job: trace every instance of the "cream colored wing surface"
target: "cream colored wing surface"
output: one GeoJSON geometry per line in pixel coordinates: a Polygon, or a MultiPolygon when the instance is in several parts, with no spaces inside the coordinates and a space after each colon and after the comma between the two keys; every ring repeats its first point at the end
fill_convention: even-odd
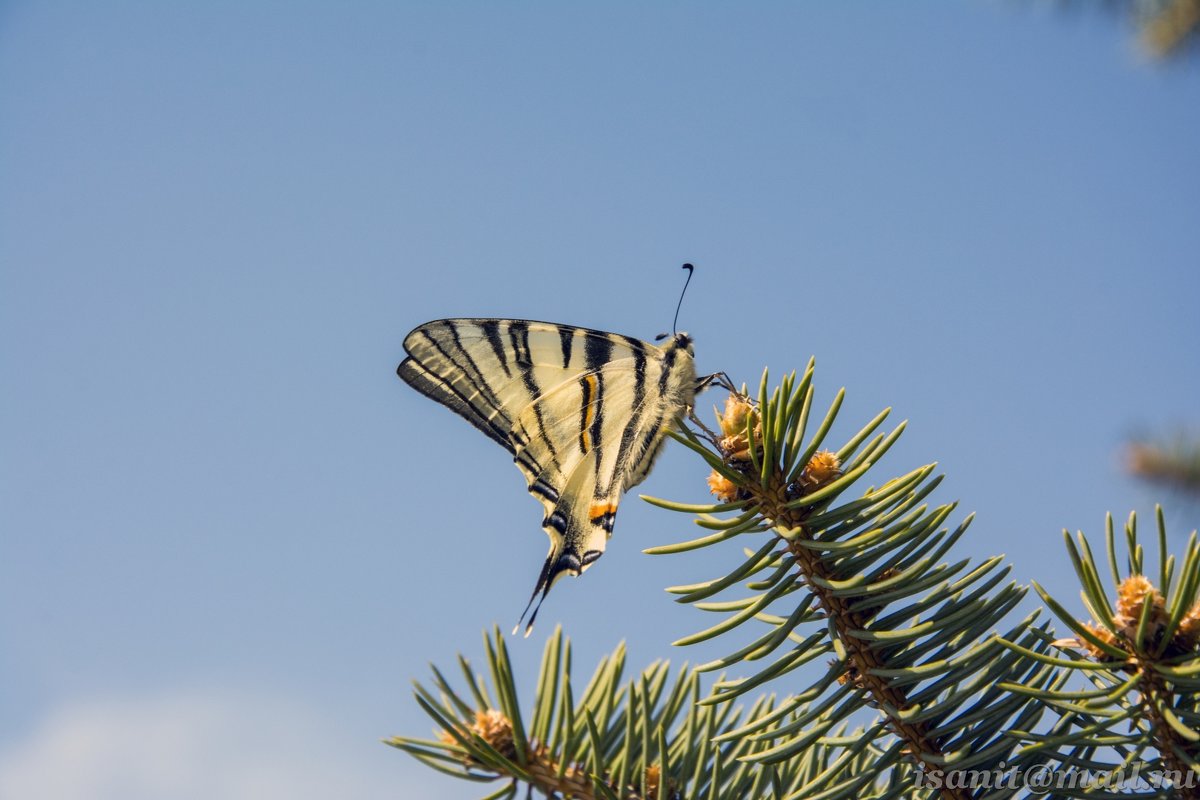
{"type": "Polygon", "coordinates": [[[569,377],[597,368],[611,360],[631,357],[637,352],[659,349],[628,337],[582,328],[533,321],[493,319],[445,319],[422,324],[407,335],[403,343],[408,356],[397,369],[399,376],[420,392],[452,409],[510,452],[514,451],[508,435],[517,414],[537,397],[569,377]]]}
{"type": "MultiPolygon", "coordinates": [[[[601,556],[612,533],[621,494],[645,475],[668,430],[675,425],[691,403],[695,378],[690,357],[680,348],[649,348],[651,352],[612,362],[560,384],[521,412],[510,434],[516,447],[515,461],[528,480],[531,493],[541,501],[546,511],[542,524],[551,546],[525,612],[537,598],[538,606],[558,578],[565,573],[579,575],[601,556]]],[[[526,631],[530,629],[538,611],[535,606],[526,631]]]]}
{"type": "Polygon", "coordinates": [[[554,324],[513,320],[461,320],[434,321],[415,329],[404,341],[410,356],[398,368],[399,375],[418,390],[454,410],[507,449],[526,478],[528,491],[544,505],[543,527],[550,539],[550,549],[525,612],[537,600],[526,633],[554,582],[564,573],[578,575],[603,554],[622,492],[645,478],[667,432],[692,405],[696,383],[690,339],[678,333],[661,348],[624,336],[554,324]]]}

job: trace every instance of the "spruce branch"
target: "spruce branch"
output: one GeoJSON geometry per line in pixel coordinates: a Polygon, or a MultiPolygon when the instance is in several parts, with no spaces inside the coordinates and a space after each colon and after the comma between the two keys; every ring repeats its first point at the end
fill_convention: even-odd
{"type": "MultiPolygon", "coordinates": [[[[812,361],[771,389],[765,371],[755,397],[734,388],[715,429],[681,427],[670,434],[708,466],[712,503],[684,503],[646,497],[653,505],[692,517],[702,534],[690,540],[649,548],[657,556],[747,543],[723,575],[667,590],[718,621],[675,643],[729,640],[727,654],[673,675],[662,661],[627,679],[622,646],[603,659],[581,693],[573,688],[570,644],[558,629],[547,642],[532,702],[524,714],[500,631],[486,638],[487,670],[481,673],[459,657],[465,690],[457,690],[435,667],[431,686],[416,685],[417,701],[435,723],[434,739],[396,737],[386,741],[434,768],[466,780],[500,784],[486,798],[543,797],[618,800],[857,800],[861,798],[1008,798],[1023,787],[986,777],[1050,766],[1116,775],[1121,768],[1145,767],[1166,779],[1149,797],[1198,797],[1188,772],[1200,773],[1200,545],[1194,532],[1180,560],[1168,554],[1161,510],[1158,516],[1159,565],[1150,569],[1132,515],[1125,528],[1123,560],[1111,517],[1106,532],[1107,569],[1099,567],[1086,537],[1065,538],[1086,614],[1079,620],[1035,582],[1041,600],[1074,636],[1061,639],[1035,613],[1014,615],[1026,593],[1000,554],[977,562],[951,554],[973,519],[952,520],[957,504],[930,501],[942,478],[931,463],[879,482],[871,478],[906,426],[884,429],[886,409],[838,445],[830,445],[845,392],[838,392],[824,417],[815,411],[812,361]],[[758,693],[773,685],[788,686],[783,699],[758,693]]],[[[1120,797],[1123,786],[1090,784],[1055,788],[1050,797],[1120,797]]]]}
{"type": "Polygon", "coordinates": [[[1200,494],[1200,438],[1186,433],[1181,433],[1169,439],[1134,441],[1127,445],[1124,455],[1125,465],[1128,472],[1144,480],[1194,496],[1200,494]]]}
{"type": "MultiPolygon", "coordinates": [[[[458,658],[467,693],[457,691],[437,668],[433,668],[433,689],[416,683],[416,700],[436,724],[436,738],[393,737],[384,741],[439,771],[469,781],[503,784],[486,798],[515,798],[521,788],[549,797],[583,800],[740,800],[789,796],[831,769],[835,755],[866,779],[865,784],[886,786],[892,778],[871,771],[881,753],[862,734],[843,725],[837,733],[855,745],[848,754],[840,749],[814,747],[789,763],[764,769],[746,760],[760,746],[748,739],[727,736],[742,724],[743,709],[724,703],[700,703],[699,671],[683,666],[672,679],[667,662],[656,662],[636,677],[626,680],[623,645],[601,661],[578,699],[573,691],[570,643],[558,628],[546,643],[530,715],[522,716],[511,664],[498,628],[485,641],[489,674],[479,675],[465,659],[458,658]]],[[[775,716],[775,699],[764,695],[753,703],[745,716],[760,718],[775,716]]]]}
{"type": "MultiPolygon", "coordinates": [[[[790,374],[770,392],[765,370],[755,398],[735,391],[718,417],[719,433],[681,430],[672,435],[712,467],[707,483],[719,502],[706,507],[645,498],[659,507],[696,515],[695,523],[713,534],[646,552],[664,554],[717,545],[736,537],[761,537],[759,544],[745,550],[745,560],[722,578],[668,589],[698,609],[727,614],[719,623],[675,643],[688,644],[725,635],[752,619],[767,624],[768,632],[700,670],[735,667],[768,657],[789,641],[793,646],[756,674],[736,681],[717,681],[707,702],[726,702],[821,657],[832,656],[823,675],[769,714],[727,734],[766,745],[747,759],[766,765],[786,763],[813,746],[834,747],[836,727],[863,711],[874,713],[863,734],[882,753],[873,770],[901,776],[895,796],[908,796],[915,769],[946,778],[938,793],[945,798],[974,797],[970,785],[952,776],[957,771],[1038,763],[1039,754],[1015,755],[1016,740],[1003,734],[1005,724],[1032,728],[1044,708],[1033,695],[999,691],[994,685],[1007,679],[1035,689],[1054,685],[1057,668],[1001,647],[995,629],[1022,599],[1025,589],[1007,578],[1010,569],[999,556],[972,567],[969,560],[943,561],[970,524],[971,516],[951,528],[946,524],[956,505],[929,506],[925,500],[941,480],[928,464],[842,500],[871,471],[904,431],[903,422],[888,433],[880,430],[890,411],[884,410],[835,450],[826,445],[845,394],[839,391],[825,416],[812,426],[814,362],[801,375],[790,374]],[[709,598],[742,584],[751,595],[722,603],[709,598]],[[792,721],[775,725],[782,711],[792,714],[792,721]],[[800,634],[804,625],[818,626],[814,633],[800,634]]],[[[788,797],[853,797],[862,790],[848,772],[836,768],[788,797]]],[[[1004,633],[1033,653],[1046,652],[1049,643],[1029,616],[1004,633]]]]}
{"type": "MultiPolygon", "coordinates": [[[[1168,553],[1166,527],[1161,508],[1156,509],[1159,569],[1151,571],[1138,540],[1136,515],[1131,513],[1124,526],[1125,559],[1120,563],[1113,516],[1106,517],[1105,542],[1113,601],[1083,532],[1074,539],[1064,530],[1066,548],[1082,587],[1081,598],[1091,620],[1080,621],[1042,587],[1033,584],[1043,600],[1075,635],[1051,642],[1065,657],[1033,656],[1057,664],[1093,688],[1076,691],[1045,691],[1042,698],[1059,713],[1059,735],[1053,737],[1025,735],[1029,750],[1048,750],[1093,742],[1109,744],[1115,759],[1094,761],[1101,770],[1112,771],[1135,762],[1163,778],[1162,790],[1151,796],[1200,798],[1200,649],[1200,544],[1194,531],[1185,549],[1180,572],[1175,576],[1175,558],[1168,553]]],[[[1078,751],[1056,755],[1063,763],[1073,763],[1078,751]]]]}
{"type": "Polygon", "coordinates": [[[1068,8],[1085,9],[1098,8],[1119,13],[1127,18],[1136,27],[1138,42],[1147,53],[1157,59],[1164,60],[1183,58],[1196,53],[1196,45],[1200,38],[1200,0],[1107,0],[1101,3],[1072,0],[1055,0],[1055,5],[1068,8]]]}

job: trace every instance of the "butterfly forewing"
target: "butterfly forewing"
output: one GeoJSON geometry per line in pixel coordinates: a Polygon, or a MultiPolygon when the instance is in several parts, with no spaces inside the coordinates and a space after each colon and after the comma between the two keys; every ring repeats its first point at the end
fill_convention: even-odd
{"type": "Polygon", "coordinates": [[[696,383],[689,339],[681,333],[660,347],[616,334],[550,323],[495,319],[438,320],[418,327],[404,339],[409,357],[399,366],[398,375],[419,391],[454,410],[508,450],[526,478],[528,491],[544,505],[543,527],[550,538],[550,550],[531,598],[544,597],[562,573],[579,574],[603,554],[622,492],[645,478],[665,436],[692,404],[696,383]]]}

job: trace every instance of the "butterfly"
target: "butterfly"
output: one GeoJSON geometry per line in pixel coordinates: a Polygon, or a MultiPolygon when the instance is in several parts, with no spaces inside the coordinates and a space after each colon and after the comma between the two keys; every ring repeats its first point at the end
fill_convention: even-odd
{"type": "Polygon", "coordinates": [[[530,493],[545,507],[542,526],[550,539],[550,548],[522,618],[533,608],[524,634],[529,635],[542,602],[556,581],[565,574],[580,575],[601,557],[612,532],[621,494],[646,479],[668,435],[691,410],[695,394],[718,376],[696,377],[691,337],[675,332],[660,346],[618,334],[559,324],[520,319],[439,319],[416,327],[403,341],[407,357],[396,370],[400,378],[421,393],[450,408],[508,451],[524,476],[530,493]]]}

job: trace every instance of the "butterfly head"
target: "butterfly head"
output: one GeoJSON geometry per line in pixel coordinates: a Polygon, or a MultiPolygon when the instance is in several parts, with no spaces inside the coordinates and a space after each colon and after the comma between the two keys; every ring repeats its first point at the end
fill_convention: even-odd
{"type": "Polygon", "coordinates": [[[692,338],[686,332],[679,332],[672,334],[661,334],[655,337],[656,342],[666,340],[662,347],[665,350],[682,349],[690,355],[694,355],[692,338]]]}

